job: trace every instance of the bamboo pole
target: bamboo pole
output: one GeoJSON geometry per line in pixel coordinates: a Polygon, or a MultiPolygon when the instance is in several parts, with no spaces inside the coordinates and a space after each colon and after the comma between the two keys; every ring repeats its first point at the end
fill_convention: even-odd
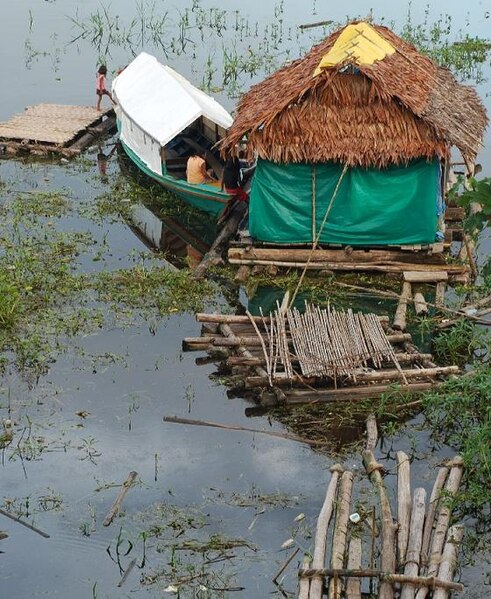
{"type": "Polygon", "coordinates": [[[374,569],[349,570],[347,569],[339,570],[325,569],[299,569],[299,578],[311,578],[315,576],[322,576],[331,577],[335,575],[345,578],[374,578],[391,583],[410,583],[417,587],[440,588],[462,592],[464,589],[464,585],[460,583],[450,582],[433,577],[421,577],[423,576],[412,577],[401,574],[389,573],[374,569]]]}
{"type": "MultiPolygon", "coordinates": [[[[246,315],[219,314],[217,313],[196,313],[195,317],[198,322],[205,322],[223,324],[221,323],[230,324],[250,324],[250,318],[246,315]]],[[[270,316],[253,316],[253,318],[258,325],[264,322],[270,323],[270,316]]],[[[388,316],[382,315],[377,315],[377,318],[383,323],[388,323],[389,320],[388,316]]]]}
{"type": "MultiPolygon", "coordinates": [[[[425,513],[426,491],[422,488],[417,488],[414,493],[412,506],[410,527],[407,548],[404,572],[405,575],[411,577],[417,577],[419,569],[422,537],[425,513]]],[[[414,599],[415,591],[415,587],[410,583],[406,583],[402,585],[400,599],[414,599]]]]}
{"type": "MultiPolygon", "coordinates": [[[[362,550],[362,542],[360,537],[352,537],[349,544],[348,565],[347,563],[348,570],[357,570],[361,568],[362,550]]],[[[359,578],[351,577],[347,579],[346,588],[346,596],[350,599],[361,599],[361,584],[359,578]]]]}
{"type": "MultiPolygon", "coordinates": [[[[438,516],[432,541],[427,575],[431,577],[437,574],[447,531],[449,526],[451,511],[447,501],[440,503],[438,516]]],[[[450,470],[444,489],[446,495],[449,499],[457,493],[461,481],[463,470],[463,460],[459,455],[447,464],[450,470]]],[[[417,594],[415,599],[425,599],[428,593],[428,589],[421,588],[417,594]]]]}
{"type": "MultiPolygon", "coordinates": [[[[456,525],[449,528],[448,538],[444,548],[441,562],[439,567],[438,578],[440,581],[451,582],[458,562],[458,554],[459,546],[462,541],[464,533],[464,527],[461,525],[456,525]]],[[[447,599],[449,589],[442,587],[438,587],[433,594],[433,599],[447,599]]]]}
{"type": "Polygon", "coordinates": [[[398,550],[398,562],[400,566],[405,564],[411,514],[411,494],[410,471],[410,463],[409,458],[405,452],[398,451],[396,455],[397,465],[397,474],[398,522],[397,540],[398,550]]]}
{"type": "MultiPolygon", "coordinates": [[[[336,516],[332,545],[331,558],[331,567],[335,570],[343,567],[346,548],[347,535],[350,507],[353,482],[353,473],[350,471],[344,471],[341,477],[337,501],[336,516]]],[[[330,599],[340,599],[341,595],[341,583],[336,578],[330,580],[329,587],[329,595],[330,599]]]]}
{"type": "MultiPolygon", "coordinates": [[[[327,532],[333,511],[339,476],[343,473],[343,468],[338,464],[331,467],[331,479],[328,486],[324,502],[318,518],[315,537],[314,550],[312,565],[313,569],[320,569],[324,567],[325,563],[325,555],[327,539],[327,532]]],[[[310,586],[309,599],[322,599],[324,578],[317,575],[312,578],[310,586]]]]}
{"type": "MultiPolygon", "coordinates": [[[[309,599],[310,585],[310,579],[306,577],[300,577],[299,582],[299,590],[298,599],[309,599]]],[[[311,561],[309,557],[305,556],[302,561],[302,569],[308,568],[307,569],[311,566],[311,561]]]]}
{"type": "Polygon", "coordinates": [[[435,517],[436,509],[440,498],[441,492],[449,471],[448,466],[444,466],[439,469],[430,497],[427,516],[426,515],[421,550],[421,559],[422,565],[426,567],[428,560],[428,553],[435,517]]]}
{"type": "Polygon", "coordinates": [[[404,331],[406,327],[406,317],[407,307],[408,303],[411,298],[411,283],[404,281],[401,293],[395,315],[393,323],[393,329],[397,330],[404,331]]]}
{"type": "MultiPolygon", "coordinates": [[[[390,505],[386,490],[381,473],[382,466],[376,462],[373,452],[365,450],[363,453],[363,460],[367,473],[378,492],[381,507],[382,519],[382,537],[381,560],[381,570],[392,575],[395,571],[395,528],[392,517],[390,505]]],[[[379,599],[393,599],[394,595],[394,590],[391,583],[384,579],[381,583],[379,591],[379,599]]]]}

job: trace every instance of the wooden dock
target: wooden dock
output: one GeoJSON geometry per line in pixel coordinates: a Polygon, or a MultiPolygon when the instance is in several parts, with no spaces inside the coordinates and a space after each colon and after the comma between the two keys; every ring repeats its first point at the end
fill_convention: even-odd
{"type": "Polygon", "coordinates": [[[115,118],[113,110],[97,111],[94,107],[50,104],[39,104],[25,108],[23,113],[14,116],[6,122],[0,122],[0,146],[4,155],[11,156],[19,154],[28,153],[39,156],[55,154],[69,158],[79,154],[99,136],[110,133],[115,127],[115,118]]]}

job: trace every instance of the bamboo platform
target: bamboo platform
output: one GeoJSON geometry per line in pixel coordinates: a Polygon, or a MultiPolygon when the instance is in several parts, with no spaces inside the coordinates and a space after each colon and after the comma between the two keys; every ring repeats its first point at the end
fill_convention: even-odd
{"type": "MultiPolygon", "coordinates": [[[[452,582],[457,566],[458,551],[465,530],[462,525],[450,526],[451,516],[450,498],[458,493],[463,471],[463,460],[458,456],[442,465],[437,473],[431,494],[427,500],[425,488],[411,489],[410,459],[403,451],[397,452],[394,467],[397,473],[396,510],[391,504],[390,495],[384,483],[382,465],[377,462],[373,452],[377,443],[377,428],[375,418],[369,417],[367,424],[367,445],[362,457],[367,477],[371,480],[375,493],[374,505],[360,508],[355,513],[353,498],[355,494],[354,473],[337,465],[333,466],[324,502],[318,518],[313,550],[303,558],[299,571],[298,599],[321,599],[324,595],[332,599],[359,599],[367,595],[381,599],[447,599],[450,592],[463,592],[463,584],[452,582]]],[[[281,574],[293,559],[289,559],[281,574]]]]}
{"type": "MultiPolygon", "coordinates": [[[[209,352],[211,360],[220,363],[221,372],[230,372],[233,387],[251,394],[260,401],[266,391],[274,390],[278,401],[290,404],[345,401],[376,397],[398,385],[399,392],[403,395],[414,394],[437,385],[441,379],[459,373],[458,366],[436,367],[432,355],[420,353],[412,342],[410,334],[389,329],[389,318],[366,314],[321,309],[307,304],[304,315],[296,310],[277,310],[269,316],[197,314],[197,320],[203,324],[201,336],[183,339],[184,351],[200,350],[209,352]]],[[[196,363],[204,363],[202,358],[196,363]]]]}
{"type": "Polygon", "coordinates": [[[23,153],[30,153],[34,155],[39,155],[57,154],[66,157],[72,157],[77,155],[93,142],[96,136],[110,133],[115,127],[115,119],[113,109],[108,109],[101,112],[92,107],[49,104],[40,104],[27,107],[23,113],[13,116],[10,120],[0,123],[0,145],[5,155],[11,156],[23,153]]]}

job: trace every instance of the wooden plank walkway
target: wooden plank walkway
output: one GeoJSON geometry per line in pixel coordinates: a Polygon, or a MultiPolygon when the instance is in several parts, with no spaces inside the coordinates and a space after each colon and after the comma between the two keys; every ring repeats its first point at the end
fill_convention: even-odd
{"type": "Polygon", "coordinates": [[[30,152],[37,154],[57,153],[66,156],[76,155],[91,143],[93,136],[111,131],[115,124],[114,118],[110,117],[112,110],[98,111],[94,107],[51,104],[40,104],[28,107],[22,113],[14,116],[6,122],[0,122],[0,145],[4,146],[7,155],[14,155],[20,152],[30,152]],[[76,143],[82,137],[86,137],[85,143],[76,143]]]}

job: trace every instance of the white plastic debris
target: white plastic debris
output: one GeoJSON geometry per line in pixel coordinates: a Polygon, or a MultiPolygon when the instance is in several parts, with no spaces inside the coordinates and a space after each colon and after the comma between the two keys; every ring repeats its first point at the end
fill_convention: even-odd
{"type": "Polygon", "coordinates": [[[290,538],[281,545],[281,549],[287,549],[293,546],[294,546],[295,542],[293,538],[290,538]]]}
{"type": "Polygon", "coordinates": [[[305,517],[305,514],[303,513],[301,513],[295,517],[294,520],[296,522],[302,521],[305,517]]]}
{"type": "Polygon", "coordinates": [[[359,523],[361,519],[361,517],[359,513],[355,512],[350,515],[349,518],[350,521],[355,524],[359,523]]]}
{"type": "Polygon", "coordinates": [[[179,590],[177,586],[173,585],[168,585],[164,590],[164,592],[169,593],[177,594],[179,590]]]}

